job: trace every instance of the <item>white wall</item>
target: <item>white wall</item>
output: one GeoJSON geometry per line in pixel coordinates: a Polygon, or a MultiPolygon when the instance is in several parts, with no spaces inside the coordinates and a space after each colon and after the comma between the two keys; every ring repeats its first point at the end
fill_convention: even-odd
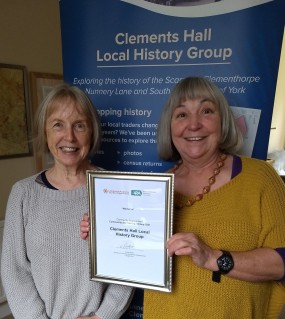
{"type": "MultiPolygon", "coordinates": [[[[34,72],[62,74],[62,59],[61,38],[60,21],[59,0],[0,0],[0,63],[13,64],[26,66],[28,72],[34,72]]],[[[4,220],[7,201],[12,185],[18,180],[33,174],[36,172],[36,164],[34,156],[23,157],[0,160],[0,220],[4,220]]]]}
{"type": "Polygon", "coordinates": [[[280,62],[279,69],[277,84],[275,97],[274,106],[272,119],[271,130],[269,141],[268,153],[276,151],[285,149],[285,32],[283,38],[283,43],[280,62]]]}

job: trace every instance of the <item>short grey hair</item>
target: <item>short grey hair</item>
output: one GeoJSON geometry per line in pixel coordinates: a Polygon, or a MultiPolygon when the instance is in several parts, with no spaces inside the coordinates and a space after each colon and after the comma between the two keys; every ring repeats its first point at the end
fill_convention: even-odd
{"type": "Polygon", "coordinates": [[[205,78],[201,77],[188,77],[179,81],[173,89],[162,111],[158,127],[157,136],[157,140],[158,154],[161,159],[168,161],[175,161],[180,159],[181,157],[174,145],[172,141],[171,130],[171,121],[174,110],[184,101],[188,99],[192,100],[200,98],[205,98],[213,102],[218,108],[221,119],[221,139],[219,145],[219,149],[224,152],[234,154],[241,146],[243,142],[242,134],[236,123],[232,112],[225,97],[220,89],[214,84],[205,78]]]}
{"type": "Polygon", "coordinates": [[[56,86],[49,92],[40,105],[37,111],[35,116],[34,127],[34,144],[37,151],[41,153],[50,151],[48,149],[45,128],[47,119],[51,113],[55,110],[58,105],[64,102],[69,101],[73,101],[86,117],[91,128],[91,138],[89,155],[94,154],[99,148],[101,144],[101,124],[99,116],[97,110],[89,98],[82,90],[75,86],[71,86],[67,83],[63,83],[56,86]]]}

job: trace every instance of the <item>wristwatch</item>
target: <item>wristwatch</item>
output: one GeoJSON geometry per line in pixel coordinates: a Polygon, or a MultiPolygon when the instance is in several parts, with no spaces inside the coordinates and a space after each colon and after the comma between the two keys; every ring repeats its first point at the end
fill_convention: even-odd
{"type": "Polygon", "coordinates": [[[226,274],[230,272],[233,269],[234,265],[234,261],[232,256],[230,253],[230,252],[222,250],[222,255],[216,260],[219,270],[217,271],[213,271],[212,278],[212,280],[216,282],[220,282],[222,273],[223,274],[226,274]]]}

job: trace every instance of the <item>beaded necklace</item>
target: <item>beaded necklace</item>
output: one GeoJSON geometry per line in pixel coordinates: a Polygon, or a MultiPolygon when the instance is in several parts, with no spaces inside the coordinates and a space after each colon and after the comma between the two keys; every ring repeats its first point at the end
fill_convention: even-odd
{"type": "MultiPolygon", "coordinates": [[[[204,186],[201,193],[194,196],[189,197],[188,201],[186,202],[186,206],[191,206],[197,201],[198,201],[202,200],[203,196],[208,193],[210,192],[211,187],[216,181],[216,176],[219,175],[219,174],[221,170],[224,165],[225,159],[226,161],[227,155],[224,153],[222,153],[218,162],[217,163],[217,167],[215,167],[213,171],[213,175],[208,179],[208,185],[204,186]]],[[[174,175],[176,171],[182,163],[182,161],[180,161],[174,167],[173,169],[174,175]]]]}

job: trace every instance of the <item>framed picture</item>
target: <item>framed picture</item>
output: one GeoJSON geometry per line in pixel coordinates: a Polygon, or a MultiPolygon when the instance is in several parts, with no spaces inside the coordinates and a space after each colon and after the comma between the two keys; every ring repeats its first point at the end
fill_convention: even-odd
{"type": "MultiPolygon", "coordinates": [[[[59,74],[47,73],[34,72],[30,72],[31,90],[32,102],[33,110],[33,114],[35,114],[40,104],[45,97],[50,91],[53,87],[63,82],[63,76],[59,74]]],[[[41,171],[41,170],[49,168],[53,164],[53,160],[49,153],[44,154],[40,154],[36,153],[35,155],[36,159],[36,167],[37,171],[41,171]]]]}
{"type": "Polygon", "coordinates": [[[90,280],[121,284],[136,287],[171,292],[172,288],[172,258],[168,256],[166,242],[172,236],[173,222],[173,201],[174,175],[170,173],[141,173],[87,170],[87,185],[89,196],[90,238],[90,280]]]}
{"type": "Polygon", "coordinates": [[[31,116],[28,89],[28,77],[27,70],[25,66],[5,64],[0,64],[0,159],[29,156],[32,155],[31,130],[31,116]]]}

